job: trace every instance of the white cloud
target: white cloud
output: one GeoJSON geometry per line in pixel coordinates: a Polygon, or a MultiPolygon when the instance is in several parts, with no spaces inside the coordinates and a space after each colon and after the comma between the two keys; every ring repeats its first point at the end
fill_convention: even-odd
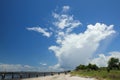
{"type": "Polygon", "coordinates": [[[45,63],[40,63],[40,65],[44,66],[48,65],[45,63]]]}
{"type": "Polygon", "coordinates": [[[43,36],[50,37],[52,33],[48,32],[47,33],[47,29],[44,29],[40,27],[34,27],[30,28],[27,28],[27,30],[30,30],[38,32],[43,34],[43,36]]]}
{"type": "Polygon", "coordinates": [[[44,63],[41,63],[39,64],[43,66],[35,66],[37,67],[28,65],[14,64],[10,64],[0,63],[0,71],[12,71],[10,72],[19,71],[38,71],[43,72],[48,71],[46,72],[51,71],[56,71],[54,70],[50,67],[46,65],[48,64],[44,63]]]}
{"type": "Polygon", "coordinates": [[[58,63],[59,67],[66,69],[72,69],[76,67],[77,65],[82,64],[87,64],[92,56],[93,56],[94,52],[96,51],[100,44],[100,40],[101,41],[105,39],[109,36],[113,34],[114,33],[116,32],[113,29],[113,25],[108,26],[104,24],[98,23],[94,24],[96,25],[91,25],[91,24],[87,26],[87,28],[85,32],[77,34],[75,33],[63,34],[59,35],[59,33],[56,41],[60,41],[58,46],[54,45],[49,47],[49,50],[52,50],[55,54],[58,59],[58,63]],[[61,35],[62,35],[63,35],[62,37],[61,39],[61,35]]]}
{"type": "Polygon", "coordinates": [[[64,13],[65,11],[66,12],[71,8],[68,6],[63,6],[63,11],[63,13],[61,14],[53,13],[53,17],[54,17],[56,21],[52,23],[54,24],[54,25],[58,27],[58,28],[62,30],[66,28],[67,28],[67,32],[71,32],[73,28],[77,27],[81,25],[81,22],[79,20],[75,20],[73,17],[73,15],[68,15],[70,14],[64,13]]]}
{"type": "Polygon", "coordinates": [[[70,8],[70,6],[63,6],[63,12],[65,12],[69,10],[70,8]]]}
{"type": "MultiPolygon", "coordinates": [[[[96,23],[95,25],[91,24],[88,25],[86,31],[77,33],[73,32],[74,29],[81,26],[82,23],[78,20],[75,20],[73,15],[70,15],[67,13],[70,8],[69,6],[63,6],[62,11],[59,13],[55,13],[54,11],[52,15],[54,19],[54,22],[52,22],[55,27],[50,27],[49,29],[53,32],[56,39],[55,41],[57,44],[58,45],[53,45],[49,47],[49,50],[53,51],[58,60],[58,63],[56,65],[48,67],[50,68],[48,69],[54,70],[73,69],[80,64],[88,64],[91,60],[91,59],[96,51],[99,47],[101,41],[105,40],[116,32],[113,28],[114,25],[109,25],[109,26],[105,24],[101,23],[96,23]]],[[[99,66],[104,65],[106,65],[106,63],[103,63],[107,61],[105,58],[107,57],[103,54],[100,54],[98,58],[94,58],[92,61],[93,63],[97,62],[99,66]],[[100,59],[104,59],[104,61],[99,62],[100,59]]],[[[52,35],[45,29],[43,29],[34,27],[32,28],[28,28],[28,30],[33,30],[45,34],[43,35],[49,37],[52,35]]]]}
{"type": "Polygon", "coordinates": [[[105,54],[99,54],[99,56],[91,60],[91,63],[95,64],[100,67],[106,67],[107,65],[108,60],[112,57],[118,58],[120,61],[120,52],[115,52],[117,51],[108,53],[107,57],[105,54]]]}
{"type": "Polygon", "coordinates": [[[35,68],[31,66],[27,65],[15,64],[2,64],[1,62],[0,67],[0,71],[31,71],[35,70],[35,68]]]}
{"type": "Polygon", "coordinates": [[[64,71],[63,67],[62,69],[60,65],[61,64],[57,64],[53,66],[49,66],[50,71],[64,71]]]}

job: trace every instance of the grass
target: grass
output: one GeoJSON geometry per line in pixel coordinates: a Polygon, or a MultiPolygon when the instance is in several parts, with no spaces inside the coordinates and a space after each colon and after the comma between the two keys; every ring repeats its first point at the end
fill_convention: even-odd
{"type": "Polygon", "coordinates": [[[120,80],[120,70],[112,70],[109,72],[106,71],[106,70],[92,71],[82,70],[78,70],[80,71],[73,71],[72,70],[71,75],[76,75],[86,77],[93,77],[99,80],[120,80]]]}

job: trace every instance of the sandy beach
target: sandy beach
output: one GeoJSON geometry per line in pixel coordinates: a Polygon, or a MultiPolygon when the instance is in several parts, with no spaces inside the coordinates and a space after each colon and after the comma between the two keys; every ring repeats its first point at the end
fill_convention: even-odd
{"type": "Polygon", "coordinates": [[[21,80],[97,80],[94,78],[87,78],[75,76],[70,76],[69,74],[67,75],[62,74],[60,75],[49,76],[43,77],[34,78],[24,79],[21,80]]]}

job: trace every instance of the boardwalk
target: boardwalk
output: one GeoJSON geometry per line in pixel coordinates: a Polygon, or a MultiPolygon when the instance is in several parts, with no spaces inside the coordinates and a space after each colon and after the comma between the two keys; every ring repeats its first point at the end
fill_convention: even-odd
{"type": "Polygon", "coordinates": [[[51,76],[58,74],[56,75],[64,74],[62,73],[67,74],[68,72],[69,71],[64,71],[62,72],[0,72],[0,80],[14,80],[28,78],[40,77],[51,76]]]}

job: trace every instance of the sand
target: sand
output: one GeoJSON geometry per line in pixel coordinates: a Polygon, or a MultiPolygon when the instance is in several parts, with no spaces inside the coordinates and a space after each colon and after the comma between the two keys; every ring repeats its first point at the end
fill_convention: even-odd
{"type": "Polygon", "coordinates": [[[75,76],[70,76],[69,74],[67,75],[62,74],[58,75],[50,76],[42,77],[34,78],[24,79],[21,80],[97,80],[94,78],[87,78],[75,76]]]}

